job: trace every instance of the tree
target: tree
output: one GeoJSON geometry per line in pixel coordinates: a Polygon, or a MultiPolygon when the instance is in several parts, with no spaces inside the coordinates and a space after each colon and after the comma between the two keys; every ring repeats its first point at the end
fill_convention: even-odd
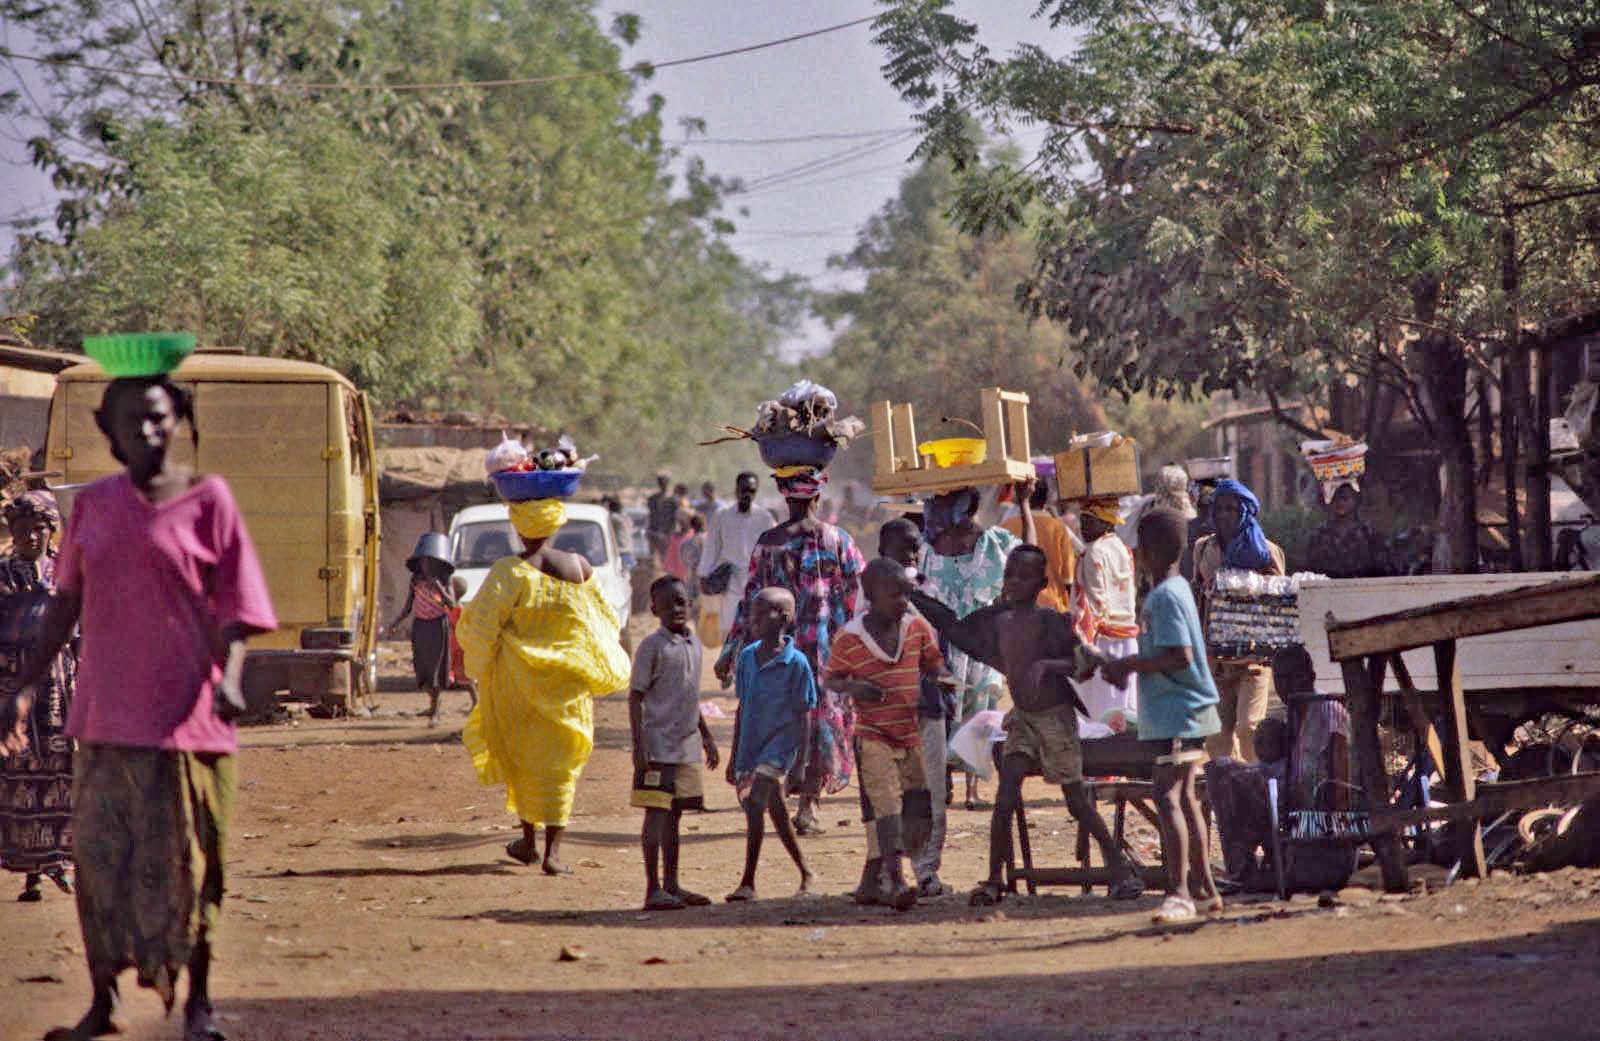
{"type": "MultiPolygon", "coordinates": [[[[36,339],[72,344],[86,331],[174,325],[263,354],[309,358],[343,370],[386,402],[495,411],[572,433],[624,472],[686,454],[688,441],[671,439],[671,418],[722,418],[751,380],[783,378],[775,350],[804,300],[792,281],[770,279],[743,263],[720,238],[732,226],[718,215],[727,184],[695,163],[680,182],[668,172],[675,155],[661,143],[661,97],[642,97],[586,2],[520,4],[504,0],[424,0],[395,7],[367,1],[190,4],[172,0],[116,5],[0,0],[0,15],[26,26],[58,56],[113,70],[105,74],[52,65],[52,90],[35,113],[49,129],[33,143],[35,158],[68,194],[53,233],[25,237],[14,260],[13,309],[37,312],[36,339]],[[411,90],[403,84],[549,77],[554,81],[505,89],[411,90]]],[[[631,41],[639,21],[624,16],[613,31],[631,41]]]]}
{"type": "MultiPolygon", "coordinates": [[[[1600,82],[1600,4],[1419,1],[1392,3],[1053,0],[1039,10],[1066,53],[1031,44],[1000,60],[976,42],[976,26],[950,15],[945,0],[900,0],[878,22],[889,81],[924,108],[924,153],[948,157],[959,173],[954,217],[970,231],[1032,223],[1039,261],[1019,292],[1024,308],[1064,325],[1077,339],[1077,369],[1122,392],[1190,396],[1222,390],[1320,394],[1348,382],[1402,399],[1441,451],[1446,476],[1438,565],[1459,571],[1474,567],[1476,511],[1468,387],[1474,372],[1507,393],[1511,414],[1534,413],[1516,373],[1554,335],[1600,325],[1595,227],[1600,227],[1596,87],[1600,82]],[[974,118],[998,124],[1039,122],[1049,133],[1030,164],[986,162],[960,128],[974,118]]],[[[1530,444],[1543,443],[1536,421],[1523,427],[1530,444]]]]}
{"type": "MultiPolygon", "coordinates": [[[[1142,439],[1149,461],[1184,458],[1200,425],[1197,414],[1177,415],[1163,403],[1129,408],[1119,399],[1107,403],[1061,362],[1070,342],[1061,327],[1032,321],[1014,305],[1014,287],[1027,276],[1034,261],[1031,246],[1023,237],[999,233],[964,235],[942,215],[951,203],[955,180],[947,163],[926,163],[902,182],[897,197],[866,223],[853,250],[833,260],[833,265],[865,274],[861,290],[836,293],[819,303],[819,310],[839,328],[824,364],[825,378],[844,400],[864,402],[886,399],[917,404],[920,434],[930,437],[971,435],[965,424],[942,424],[945,417],[976,421],[977,388],[995,386],[1029,391],[1031,438],[1038,452],[1060,451],[1071,436],[1115,426],[1142,439]]],[[[870,453],[857,453],[848,463],[862,471],[870,466],[870,453]]]]}

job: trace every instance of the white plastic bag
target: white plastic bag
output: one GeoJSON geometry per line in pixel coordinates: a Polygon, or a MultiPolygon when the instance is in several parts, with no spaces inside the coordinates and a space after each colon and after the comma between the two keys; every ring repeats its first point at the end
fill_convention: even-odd
{"type": "Polygon", "coordinates": [[[486,470],[491,475],[528,462],[530,458],[528,450],[517,440],[502,431],[502,440],[486,455],[486,470]]]}
{"type": "Polygon", "coordinates": [[[1005,732],[1003,724],[1004,713],[999,710],[986,710],[976,714],[963,725],[952,738],[948,750],[982,779],[989,779],[992,773],[993,764],[992,745],[1005,739],[1005,732]]]}

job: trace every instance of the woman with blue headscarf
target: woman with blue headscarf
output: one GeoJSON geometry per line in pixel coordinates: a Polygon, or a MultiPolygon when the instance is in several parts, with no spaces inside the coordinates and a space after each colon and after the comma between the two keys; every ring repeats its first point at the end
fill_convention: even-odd
{"type": "MultiPolygon", "coordinates": [[[[1232,478],[1218,481],[1211,507],[1214,534],[1201,537],[1194,546],[1196,593],[1203,615],[1209,612],[1209,594],[1215,574],[1224,568],[1250,571],[1266,575],[1286,574],[1283,550],[1267,538],[1259,525],[1260,502],[1250,488],[1232,478]]],[[[1213,759],[1229,756],[1254,761],[1254,732],[1266,716],[1271,688],[1270,670],[1260,664],[1212,659],[1210,666],[1221,698],[1218,708],[1222,723],[1222,731],[1206,739],[1206,750],[1213,759]]]]}

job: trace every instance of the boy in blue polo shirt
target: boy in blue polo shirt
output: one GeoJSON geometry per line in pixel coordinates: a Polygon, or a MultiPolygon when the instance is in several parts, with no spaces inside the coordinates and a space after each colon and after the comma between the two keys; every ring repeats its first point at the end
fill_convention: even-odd
{"type": "Polygon", "coordinates": [[[1140,620],[1139,653],[1099,666],[1106,680],[1118,686],[1132,673],[1139,673],[1138,712],[1140,739],[1157,745],[1153,780],[1157,795],[1169,892],[1154,919],[1164,924],[1194,919],[1199,912],[1219,913],[1223,905],[1209,866],[1207,822],[1195,788],[1205,737],[1219,732],[1218,693],[1209,669],[1199,613],[1189,584],[1179,573],[1178,562],[1187,541],[1187,518],[1166,507],[1147,511],[1139,520],[1136,559],[1139,569],[1157,583],[1146,598],[1140,620]]]}
{"type": "Polygon", "coordinates": [[[742,650],[736,664],[736,691],[739,702],[727,780],[736,787],[745,810],[748,830],[744,872],[738,888],[725,898],[731,903],[755,899],[754,879],[764,835],[764,814],[770,816],[779,838],[801,873],[800,894],[810,893],[814,878],[806,865],[783,800],[782,783],[793,768],[805,743],[807,714],[817,706],[816,680],[806,659],[786,633],[794,620],[796,607],[792,593],[776,586],[761,589],[752,605],[751,629],[760,640],[742,650]]]}

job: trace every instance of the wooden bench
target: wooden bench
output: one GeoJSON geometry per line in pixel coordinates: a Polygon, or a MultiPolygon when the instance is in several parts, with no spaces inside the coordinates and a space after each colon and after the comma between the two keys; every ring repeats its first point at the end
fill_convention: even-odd
{"type": "MultiPolygon", "coordinates": [[[[1457,644],[1460,640],[1600,617],[1600,575],[1588,575],[1348,621],[1328,616],[1326,625],[1329,657],[1341,666],[1358,759],[1360,783],[1373,801],[1370,836],[1387,890],[1404,892],[1410,880],[1399,838],[1400,829],[1430,821],[1452,821],[1451,843],[1459,854],[1463,872],[1478,878],[1486,873],[1480,820],[1512,810],[1600,797],[1600,771],[1545,779],[1479,785],[1472,771],[1468,751],[1468,715],[1457,644]],[[1402,652],[1431,646],[1443,705],[1444,734],[1437,734],[1430,719],[1416,719],[1423,739],[1443,768],[1450,804],[1439,807],[1397,809],[1388,802],[1390,785],[1378,732],[1379,705],[1387,673],[1402,652]]],[[[1415,691],[1406,670],[1398,669],[1402,686],[1414,706],[1415,691]]]]}

